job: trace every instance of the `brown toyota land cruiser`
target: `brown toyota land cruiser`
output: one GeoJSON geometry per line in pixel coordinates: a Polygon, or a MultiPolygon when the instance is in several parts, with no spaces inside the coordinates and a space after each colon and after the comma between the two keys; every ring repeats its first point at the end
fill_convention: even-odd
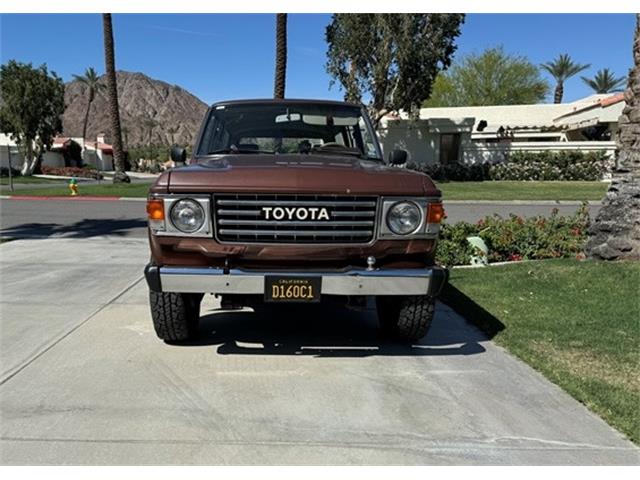
{"type": "Polygon", "coordinates": [[[343,300],[350,306],[365,306],[367,297],[375,297],[381,329],[396,338],[412,341],[425,336],[433,318],[435,299],[447,279],[447,270],[435,265],[434,257],[443,211],[440,192],[428,176],[402,168],[408,153],[394,149],[385,161],[372,125],[363,106],[341,102],[306,100],[249,100],[217,103],[208,110],[189,163],[184,150],[174,146],[170,155],[177,164],[190,164],[164,172],[152,186],[147,205],[151,259],[144,272],[150,291],[151,312],[156,334],[166,341],[182,341],[196,335],[202,297],[206,292],[220,296],[223,308],[293,302],[310,303],[325,300],[343,300]]]}

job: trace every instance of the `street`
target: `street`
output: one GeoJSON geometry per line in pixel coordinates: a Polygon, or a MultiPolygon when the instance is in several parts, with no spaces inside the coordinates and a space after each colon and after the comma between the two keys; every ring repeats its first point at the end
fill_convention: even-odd
{"type": "MultiPolygon", "coordinates": [[[[16,240],[0,245],[1,287],[0,461],[4,464],[587,464],[639,464],[639,450],[611,427],[538,373],[497,346],[445,305],[439,305],[431,333],[417,344],[405,347],[380,340],[374,311],[356,312],[329,306],[268,314],[244,311],[222,311],[213,296],[204,297],[199,341],[170,346],[155,338],[141,269],[148,258],[146,240],[128,234],[138,230],[129,227],[124,235],[87,235],[93,238],[39,238],[16,240]]],[[[71,221],[60,215],[49,222],[71,221]]]]}
{"type": "MultiPolygon", "coordinates": [[[[102,235],[111,235],[126,237],[146,238],[145,204],[143,199],[118,201],[69,199],[65,200],[35,200],[1,199],[0,204],[0,235],[19,238],[51,236],[63,236],[77,238],[84,238],[102,235]]],[[[494,213],[506,217],[511,213],[524,216],[548,215],[556,206],[562,215],[571,215],[579,206],[578,202],[555,205],[538,202],[527,203],[467,202],[445,202],[448,224],[463,220],[472,222],[494,213]]],[[[590,215],[596,215],[600,205],[590,205],[590,215]]]]}

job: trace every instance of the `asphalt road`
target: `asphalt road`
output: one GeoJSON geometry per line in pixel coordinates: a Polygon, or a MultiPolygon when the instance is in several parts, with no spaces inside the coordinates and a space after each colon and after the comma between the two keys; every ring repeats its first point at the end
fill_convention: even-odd
{"type": "MultiPolygon", "coordinates": [[[[146,237],[145,201],[88,201],[76,199],[70,200],[27,200],[1,199],[0,204],[0,235],[20,238],[56,236],[78,238],[87,238],[102,235],[110,235],[122,237],[146,237]]],[[[557,205],[534,203],[527,204],[517,203],[488,203],[471,202],[467,203],[445,203],[448,223],[463,220],[474,222],[487,215],[498,214],[506,217],[511,213],[524,216],[549,215],[553,208],[557,207],[563,215],[573,214],[578,207],[578,203],[557,205]]],[[[600,206],[594,205],[590,207],[590,214],[595,215],[600,206]]]]}
{"type": "Polygon", "coordinates": [[[640,464],[640,450],[553,384],[497,346],[445,306],[439,305],[431,333],[411,347],[395,345],[380,340],[374,311],[357,312],[327,307],[295,310],[268,315],[245,311],[222,312],[214,298],[206,296],[198,342],[169,347],[155,337],[150,319],[146,288],[141,273],[148,252],[145,240],[133,238],[99,237],[17,240],[0,245],[1,318],[0,323],[0,463],[5,464],[586,464],[640,464]]]}

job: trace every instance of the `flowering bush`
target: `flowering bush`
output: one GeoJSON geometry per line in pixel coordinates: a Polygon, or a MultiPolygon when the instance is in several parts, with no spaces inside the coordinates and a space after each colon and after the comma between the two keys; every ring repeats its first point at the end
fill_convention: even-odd
{"type": "Polygon", "coordinates": [[[510,154],[506,162],[494,164],[486,163],[473,165],[459,164],[448,164],[420,165],[413,163],[409,164],[407,168],[425,173],[437,181],[469,181],[502,180],[528,181],[539,180],[576,181],[580,180],[593,181],[600,180],[606,172],[610,171],[613,166],[613,159],[602,152],[562,151],[558,152],[514,152],[510,154]]]}
{"type": "Polygon", "coordinates": [[[613,160],[605,154],[600,152],[561,151],[563,152],[541,152],[537,153],[527,152],[515,152],[510,155],[507,162],[493,165],[489,170],[490,179],[495,180],[553,180],[564,181],[591,180],[598,181],[613,165],[613,160]]]}
{"type": "Polygon", "coordinates": [[[46,166],[41,167],[42,174],[60,176],[76,177],[89,178],[95,178],[93,179],[103,178],[102,174],[96,170],[88,168],[80,167],[64,167],[58,168],[46,166]]]}
{"type": "Polygon", "coordinates": [[[558,216],[558,210],[554,209],[549,217],[537,217],[523,218],[512,214],[509,218],[503,218],[497,215],[485,217],[474,224],[466,222],[458,222],[454,224],[443,224],[436,257],[440,263],[448,266],[469,264],[473,249],[466,239],[469,236],[480,236],[489,248],[489,262],[496,262],[553,258],[562,257],[576,257],[582,252],[589,220],[586,204],[581,207],[573,216],[558,216]]]}

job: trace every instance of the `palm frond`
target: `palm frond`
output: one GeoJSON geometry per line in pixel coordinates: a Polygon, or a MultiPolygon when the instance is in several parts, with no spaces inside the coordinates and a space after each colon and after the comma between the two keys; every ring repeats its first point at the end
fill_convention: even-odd
{"type": "Polygon", "coordinates": [[[568,54],[560,54],[555,60],[541,64],[541,67],[555,78],[557,82],[562,82],[586,69],[590,67],[590,64],[581,64],[574,62],[568,54]]]}

